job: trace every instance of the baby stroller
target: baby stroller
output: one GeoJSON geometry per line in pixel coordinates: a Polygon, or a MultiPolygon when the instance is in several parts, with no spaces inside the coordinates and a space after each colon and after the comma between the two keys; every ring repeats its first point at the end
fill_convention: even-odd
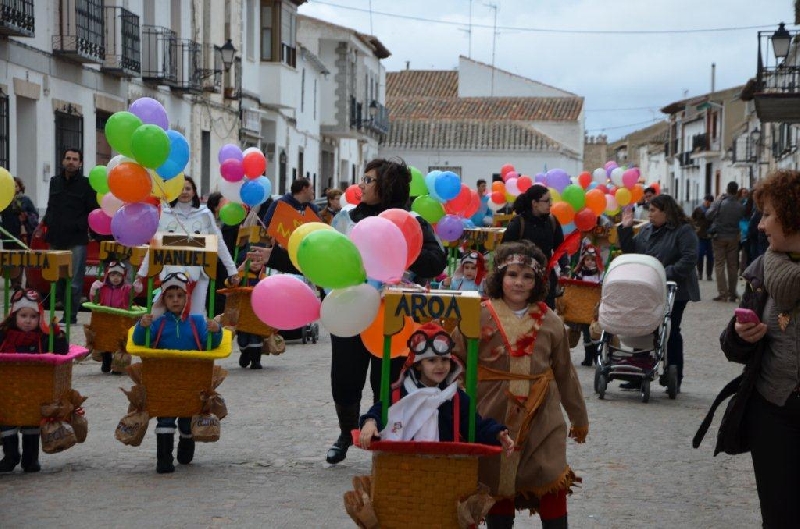
{"type": "Polygon", "coordinates": [[[618,257],[610,265],[603,282],[602,295],[599,312],[599,324],[603,330],[601,340],[597,347],[597,362],[594,381],[594,391],[603,399],[610,381],[618,379],[641,384],[641,400],[646,403],[650,400],[650,384],[658,374],[660,384],[667,387],[669,399],[676,399],[678,385],[677,366],[667,365],[666,350],[670,329],[671,311],[677,288],[676,282],[666,280],[666,274],[663,266],[655,257],[638,254],[630,254],[618,257]]]}

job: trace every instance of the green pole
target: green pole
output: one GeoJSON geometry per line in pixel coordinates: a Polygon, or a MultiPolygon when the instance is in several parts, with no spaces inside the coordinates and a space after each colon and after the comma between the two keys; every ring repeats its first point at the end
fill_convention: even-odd
{"type": "Polygon", "coordinates": [[[383,359],[381,365],[381,390],[382,414],[382,419],[384,427],[386,427],[388,420],[388,411],[390,404],[390,387],[391,383],[390,379],[391,373],[391,336],[384,336],[383,359]]]}
{"type": "Polygon", "coordinates": [[[475,442],[475,423],[477,399],[477,381],[478,359],[478,340],[474,338],[467,339],[467,360],[466,383],[466,389],[467,393],[470,398],[469,417],[468,442],[475,442]]]}
{"type": "MultiPolygon", "coordinates": [[[[146,302],[147,306],[147,314],[151,314],[152,308],[152,294],[153,290],[154,280],[153,276],[148,277],[146,302]]],[[[151,327],[147,327],[146,332],[146,336],[145,347],[150,347],[151,337],[151,327]]]]}
{"type": "MultiPolygon", "coordinates": [[[[49,319],[51,323],[54,318],[55,309],[56,289],[56,282],[52,282],[50,285],[49,308],[49,319]]],[[[51,353],[54,349],[54,332],[52,322],[49,326],[49,350],[51,353]]]]}
{"type": "Polygon", "coordinates": [[[72,275],[66,277],[65,294],[65,317],[64,319],[66,323],[65,327],[67,331],[65,331],[67,340],[69,343],[70,337],[71,324],[72,314],[72,296],[73,298],[72,289],[72,275]]]}
{"type": "MultiPolygon", "coordinates": [[[[209,310],[209,318],[213,318],[214,315],[215,305],[216,281],[215,278],[210,278],[209,310]]],[[[211,346],[212,340],[211,333],[207,331],[206,350],[211,350],[211,346]]]]}

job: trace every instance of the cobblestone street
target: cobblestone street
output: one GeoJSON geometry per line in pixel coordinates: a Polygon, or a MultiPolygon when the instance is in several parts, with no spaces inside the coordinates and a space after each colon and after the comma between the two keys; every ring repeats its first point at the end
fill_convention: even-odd
{"type": "MultiPolygon", "coordinates": [[[[220,388],[231,414],[222,422],[222,438],[215,444],[199,444],[193,464],[178,467],[174,474],[158,475],[155,471],[155,425],[152,419],[143,445],[133,449],[114,440],[114,426],[126,410],[127,400],[118,387],[131,387],[130,379],[101,374],[99,364],[88,360],[74,367],[73,386],[90,399],[85,404],[90,430],[87,442],[55,455],[41,454],[42,473],[0,475],[0,513],[5,527],[268,527],[272,528],[355,527],[343,509],[342,494],[351,487],[352,476],[370,473],[370,455],[353,448],[344,463],[332,468],[323,462],[325,452],[338,433],[330,392],[329,373],[330,342],[326,334],[316,346],[290,343],[284,356],[263,358],[264,371],[242,370],[237,364],[238,351],[221,363],[230,373],[220,388]]],[[[577,528],[755,527],[761,525],[750,457],[711,456],[721,409],[700,450],[691,449],[691,439],[715,395],[723,385],[738,374],[740,366],[727,363],[718,346],[718,334],[733,312],[734,304],[709,301],[715,294],[714,282],[701,281],[703,302],[688,305],[683,326],[686,348],[685,380],[676,402],[669,400],[661,387],[654,384],[652,401],[643,405],[637,392],[621,391],[617,382],[612,383],[603,402],[592,391],[593,369],[577,366],[588,405],[591,428],[587,445],[569,444],[569,462],[584,482],[569,499],[570,526],[577,528]]],[[[514,527],[540,527],[539,519],[523,515],[514,527]]],[[[584,353],[581,345],[573,350],[573,361],[578,365],[584,353]]],[[[78,322],[85,323],[90,315],[81,312],[78,322]]],[[[367,390],[362,410],[372,395],[367,390]]],[[[73,333],[83,339],[80,325],[73,333]]]]}

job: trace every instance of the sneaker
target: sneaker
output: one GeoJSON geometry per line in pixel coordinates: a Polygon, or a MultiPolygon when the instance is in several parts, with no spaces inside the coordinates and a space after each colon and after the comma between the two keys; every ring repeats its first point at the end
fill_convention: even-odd
{"type": "Polygon", "coordinates": [[[728,301],[728,299],[729,299],[727,295],[719,295],[715,297],[714,296],[713,301],[728,301]]]}
{"type": "Polygon", "coordinates": [[[728,299],[728,301],[733,302],[737,302],[739,301],[739,297],[735,295],[734,296],[730,296],[728,299]]]}
{"type": "MultiPolygon", "coordinates": [[[[70,322],[71,325],[76,325],[77,323],[77,317],[75,316],[73,316],[70,322]]],[[[66,318],[64,317],[63,316],[59,322],[61,324],[66,324],[66,318]]]]}

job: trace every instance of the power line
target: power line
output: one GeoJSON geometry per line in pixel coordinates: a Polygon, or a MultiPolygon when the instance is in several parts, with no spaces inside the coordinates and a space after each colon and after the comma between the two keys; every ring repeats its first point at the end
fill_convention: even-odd
{"type": "MultiPolygon", "coordinates": [[[[777,24],[713,28],[653,30],[633,30],[627,29],[599,30],[558,29],[546,28],[503,26],[497,26],[495,30],[528,32],[535,33],[570,34],[621,35],[681,34],[731,32],[736,31],[747,31],[774,28],[777,24]]],[[[318,0],[309,0],[309,4],[318,4],[353,11],[388,17],[446,25],[463,27],[468,25],[467,23],[439,20],[416,16],[393,13],[383,12],[349,6],[318,0]]],[[[488,29],[495,29],[492,25],[472,23],[473,27],[488,29]]]]}
{"type": "Polygon", "coordinates": [[[585,133],[586,132],[602,132],[610,130],[614,130],[624,128],[635,126],[644,125],[655,123],[659,121],[665,121],[661,118],[655,118],[648,121],[617,126],[611,127],[603,127],[591,129],[586,129],[585,133]]]}
{"type": "Polygon", "coordinates": [[[589,109],[584,110],[587,112],[601,112],[622,111],[632,111],[647,110],[651,110],[661,108],[658,106],[648,106],[646,107],[620,108],[611,108],[589,109]]]}

